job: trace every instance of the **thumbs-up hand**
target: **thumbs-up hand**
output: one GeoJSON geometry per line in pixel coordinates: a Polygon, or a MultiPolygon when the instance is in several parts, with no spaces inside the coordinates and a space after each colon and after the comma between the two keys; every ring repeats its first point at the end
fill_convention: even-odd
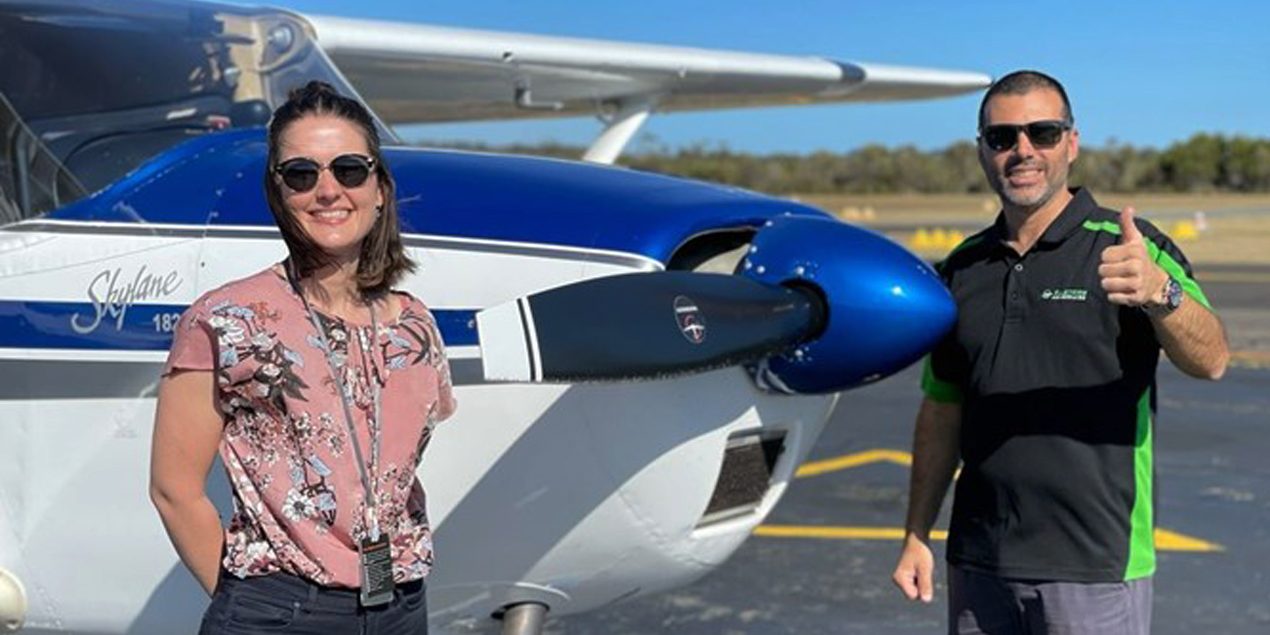
{"type": "Polygon", "coordinates": [[[1123,209],[1120,215],[1121,236],[1119,244],[1104,249],[1101,255],[1101,264],[1098,270],[1102,286],[1111,303],[1129,306],[1138,306],[1163,303],[1167,274],[1151,260],[1146,247],[1144,238],[1134,221],[1135,209],[1130,206],[1123,209]]]}
{"type": "Polygon", "coordinates": [[[1130,205],[1122,209],[1119,219],[1119,223],[1121,228],[1121,244],[1140,243],[1144,242],[1143,236],[1137,227],[1135,221],[1136,209],[1130,205]]]}

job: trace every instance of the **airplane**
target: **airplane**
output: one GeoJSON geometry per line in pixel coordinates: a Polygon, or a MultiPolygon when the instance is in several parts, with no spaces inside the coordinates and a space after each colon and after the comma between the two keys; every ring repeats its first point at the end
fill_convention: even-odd
{"type": "MultiPolygon", "coordinates": [[[[0,633],[192,633],[208,600],[175,556],[147,494],[149,447],[159,373],[179,315],[200,293],[279,261],[286,254],[259,187],[266,161],[263,125],[290,88],[315,77],[365,101],[377,113],[398,189],[405,242],[422,270],[402,285],[431,306],[445,339],[460,408],[438,431],[418,473],[427,490],[439,560],[428,582],[431,627],[438,632],[540,633],[544,618],[583,613],[690,583],[724,563],[777,503],[845,390],[877,380],[918,360],[955,319],[952,301],[928,265],[886,238],[789,199],[609,165],[653,112],[930,98],[981,90],[990,78],[974,73],[300,15],[286,10],[173,0],[94,2],[0,0],[0,438],[0,633]],[[606,124],[581,161],[405,147],[391,126],[418,122],[598,115],[606,124]]],[[[208,486],[222,514],[229,509],[228,485],[217,467],[208,486]]]]}

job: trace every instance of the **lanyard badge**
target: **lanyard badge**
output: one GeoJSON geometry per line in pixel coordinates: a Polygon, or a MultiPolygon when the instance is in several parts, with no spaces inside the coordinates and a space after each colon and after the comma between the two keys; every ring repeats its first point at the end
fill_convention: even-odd
{"type": "Polygon", "coordinates": [[[373,540],[369,537],[363,539],[359,546],[360,574],[360,604],[365,607],[387,604],[393,597],[394,585],[391,548],[387,535],[382,535],[373,540]]]}
{"type": "Polygon", "coordinates": [[[367,534],[359,543],[360,602],[363,607],[368,607],[386,604],[392,600],[395,584],[393,576],[393,561],[389,536],[385,533],[381,534],[375,507],[368,504],[365,511],[367,534]]]}

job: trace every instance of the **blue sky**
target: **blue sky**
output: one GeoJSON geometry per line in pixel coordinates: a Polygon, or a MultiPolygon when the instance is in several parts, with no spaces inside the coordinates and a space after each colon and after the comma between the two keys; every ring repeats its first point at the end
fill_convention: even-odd
{"type": "MultiPolygon", "coordinates": [[[[593,0],[589,2],[554,0],[377,0],[371,3],[342,0],[265,0],[300,12],[437,24],[462,27],[798,55],[817,55],[845,60],[981,71],[996,76],[1026,66],[1055,74],[1068,88],[1085,145],[1103,146],[1111,140],[1141,146],[1163,147],[1202,131],[1270,138],[1270,1],[1130,2],[1074,0],[1035,4],[973,1],[845,1],[593,0]]],[[[702,142],[755,152],[844,151],[869,143],[937,148],[972,137],[978,95],[922,102],[759,109],[655,115],[643,130],[672,147],[702,142]]],[[[557,141],[586,145],[600,129],[593,118],[415,127],[404,132],[408,138],[484,141],[490,143],[557,141]]]]}

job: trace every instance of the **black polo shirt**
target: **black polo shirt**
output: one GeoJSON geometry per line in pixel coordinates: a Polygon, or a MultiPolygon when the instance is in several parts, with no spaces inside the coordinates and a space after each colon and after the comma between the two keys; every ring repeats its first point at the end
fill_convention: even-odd
{"type": "MultiPolygon", "coordinates": [[[[1097,272],[1103,250],[1120,242],[1119,213],[1099,207],[1087,190],[1076,189],[1073,199],[1023,257],[1008,246],[1004,215],[992,226],[966,240],[937,267],[958,303],[958,325],[929,357],[922,387],[931,400],[962,403],[961,452],[963,467],[956,486],[947,558],[954,565],[1012,578],[1089,582],[1120,581],[1154,573],[1152,423],[1155,406],[1155,375],[1160,347],[1149,319],[1141,310],[1109,303],[1097,272]]],[[[1147,221],[1136,219],[1151,256],[1196,301],[1208,305],[1183,254],[1170,239],[1147,221]]]]}

